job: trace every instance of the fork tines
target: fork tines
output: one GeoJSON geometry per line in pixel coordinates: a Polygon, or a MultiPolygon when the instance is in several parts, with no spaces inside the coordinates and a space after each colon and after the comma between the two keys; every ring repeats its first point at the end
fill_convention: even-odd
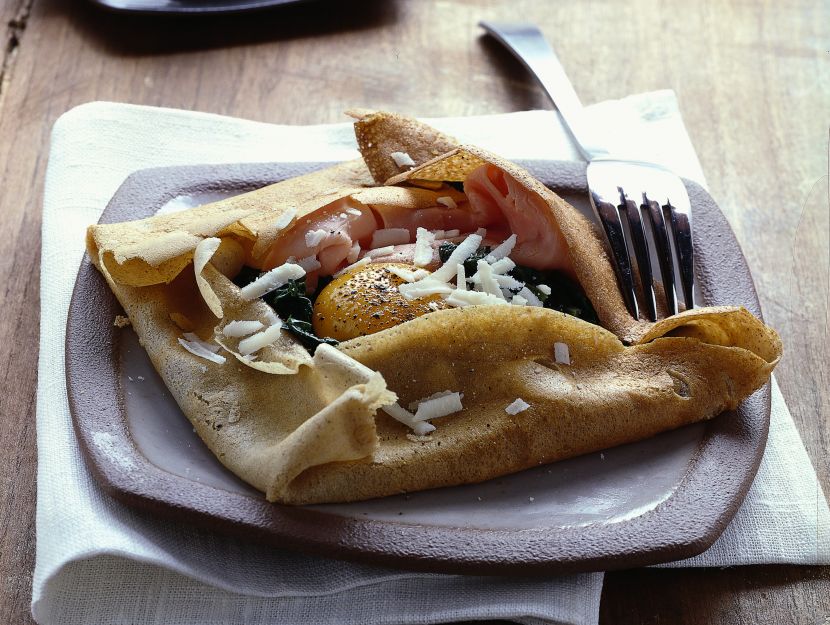
{"type": "Polygon", "coordinates": [[[617,186],[618,198],[612,200],[608,193],[602,194],[593,189],[591,194],[592,204],[607,236],[612,256],[612,261],[627,308],[634,318],[639,318],[639,302],[645,309],[645,315],[652,321],[657,321],[658,313],[649,239],[653,242],[653,251],[658,263],[668,315],[678,313],[678,299],[676,294],[673,256],[677,259],[678,272],[683,291],[683,299],[687,309],[694,308],[693,283],[693,255],[687,196],[680,197],[677,206],[666,196],[662,204],[648,195],[647,191],[641,192],[642,202],[635,201],[623,186],[617,186]],[[636,281],[632,257],[636,265],[636,281]],[[641,297],[637,295],[639,283],[641,297]]]}

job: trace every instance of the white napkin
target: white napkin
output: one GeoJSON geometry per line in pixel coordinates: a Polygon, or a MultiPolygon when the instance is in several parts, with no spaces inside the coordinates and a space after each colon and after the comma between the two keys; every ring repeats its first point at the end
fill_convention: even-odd
{"type": "MultiPolygon", "coordinates": [[[[411,573],[299,555],[160,520],[121,505],[102,492],[84,465],[71,425],[64,377],[64,330],[71,291],[82,254],[85,227],[96,221],[110,197],[129,173],[147,167],[203,163],[282,161],[339,161],[356,157],[350,125],[299,127],[278,126],[199,113],[108,103],[92,103],[75,108],[61,117],[54,127],[44,200],[41,294],[41,334],[37,412],[38,454],[37,556],[33,582],[32,612],[39,624],[147,623],[163,625],[227,623],[430,623],[474,619],[507,619],[525,623],[596,624],[602,573],[543,579],[509,579],[411,573]]],[[[712,549],[677,566],[719,566],[763,562],[830,563],[830,512],[778,387],[774,385],[771,437],[761,468],[744,506],[712,549]]],[[[600,104],[590,108],[595,123],[627,128],[648,146],[645,156],[662,162],[684,176],[703,183],[702,173],[670,90],[600,104]]],[[[441,129],[510,158],[578,158],[554,112],[535,111],[483,117],[432,120],[441,129]]],[[[620,146],[632,143],[613,133],[620,146]]]]}

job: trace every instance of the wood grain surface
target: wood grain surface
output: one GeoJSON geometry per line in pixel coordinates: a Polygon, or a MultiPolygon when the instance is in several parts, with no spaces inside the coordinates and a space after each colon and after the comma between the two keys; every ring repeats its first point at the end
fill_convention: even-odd
{"type": "MultiPolygon", "coordinates": [[[[78,0],[5,0],[0,6],[5,33],[0,70],[0,229],[7,244],[0,261],[4,314],[0,324],[0,450],[0,623],[31,623],[29,608],[34,551],[36,448],[34,415],[38,340],[40,212],[51,125],[63,111],[90,100],[111,100],[194,109],[271,122],[300,124],[343,121],[342,110],[354,106],[384,108],[422,116],[467,115],[549,107],[543,96],[515,61],[478,34],[478,19],[535,21],[548,34],[585,104],[663,87],[674,89],[712,192],[732,224],[755,275],[767,322],[779,330],[787,348],[777,376],[825,491],[830,491],[830,395],[828,311],[830,209],[828,205],[828,146],[830,123],[830,4],[826,0],[646,1],[535,2],[530,0],[379,0],[325,1],[251,15],[191,20],[147,18],[109,14],[78,0]]],[[[599,621],[609,624],[761,623],[823,625],[830,623],[830,567],[777,566],[712,570],[635,570],[607,575],[599,621]]]]}

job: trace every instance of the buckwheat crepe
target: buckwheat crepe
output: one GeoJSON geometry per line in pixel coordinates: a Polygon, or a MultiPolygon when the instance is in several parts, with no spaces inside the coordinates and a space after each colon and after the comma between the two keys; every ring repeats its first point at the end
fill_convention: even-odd
{"type": "Polygon", "coordinates": [[[357,135],[365,158],[185,212],[121,224],[90,226],[87,251],[123,306],[159,374],[202,439],[226,467],[266,494],[269,501],[297,504],[352,501],[415,490],[480,481],[540,464],[640,439],[732,409],[767,380],[782,352],[778,335],[742,308],[705,308],[684,312],[653,324],[628,316],[600,240],[591,225],[574,209],[517,166],[477,148],[456,146],[453,140],[413,120],[389,114],[358,112],[357,135]],[[319,211],[345,200],[355,206],[395,205],[397,209],[415,210],[427,203],[430,187],[445,181],[461,181],[485,164],[519,184],[552,229],[559,229],[574,274],[597,311],[603,328],[548,308],[509,306],[476,306],[439,310],[374,334],[316,348],[313,356],[286,330],[253,357],[242,355],[240,340],[223,332],[232,321],[255,320],[267,327],[275,315],[264,301],[246,299],[231,279],[244,263],[262,269],[266,258],[319,211]],[[381,409],[396,401],[402,406],[445,390],[463,392],[463,411],[433,421],[437,429],[428,436],[417,436],[381,409]],[[179,340],[186,331],[215,346],[225,362],[208,361],[184,349],[179,340]],[[418,164],[404,173],[387,158],[390,151],[406,153],[418,164]],[[513,416],[504,409],[519,397],[531,407],[513,416]],[[568,345],[567,363],[554,356],[554,344],[568,345]]]}

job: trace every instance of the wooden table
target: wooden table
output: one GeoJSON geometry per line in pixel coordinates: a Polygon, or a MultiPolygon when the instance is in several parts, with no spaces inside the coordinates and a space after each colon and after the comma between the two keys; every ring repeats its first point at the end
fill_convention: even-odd
{"type": "MultiPolygon", "coordinates": [[[[62,112],[85,101],[110,100],[193,109],[273,122],[302,124],[342,121],[345,107],[368,106],[424,116],[469,115],[549,107],[543,96],[515,61],[492,43],[480,40],[476,20],[530,20],[539,24],[552,41],[585,103],[661,88],[674,88],[713,194],[731,222],[753,270],[767,321],[782,334],[787,350],[777,375],[824,489],[830,493],[830,400],[828,364],[828,129],[830,125],[830,3],[804,0],[774,1],[561,2],[444,0],[324,2],[253,15],[188,21],[146,19],[106,14],[77,0],[5,0],[0,9],[6,27],[0,72],[0,157],[3,185],[0,220],[7,250],[0,260],[4,315],[0,324],[0,372],[2,376],[0,446],[0,623],[28,623],[33,562],[36,458],[34,417],[38,340],[40,212],[51,125],[62,112]]],[[[600,621],[609,624],[799,623],[830,624],[830,567],[768,566],[715,570],[639,570],[607,574],[600,621]]]]}

